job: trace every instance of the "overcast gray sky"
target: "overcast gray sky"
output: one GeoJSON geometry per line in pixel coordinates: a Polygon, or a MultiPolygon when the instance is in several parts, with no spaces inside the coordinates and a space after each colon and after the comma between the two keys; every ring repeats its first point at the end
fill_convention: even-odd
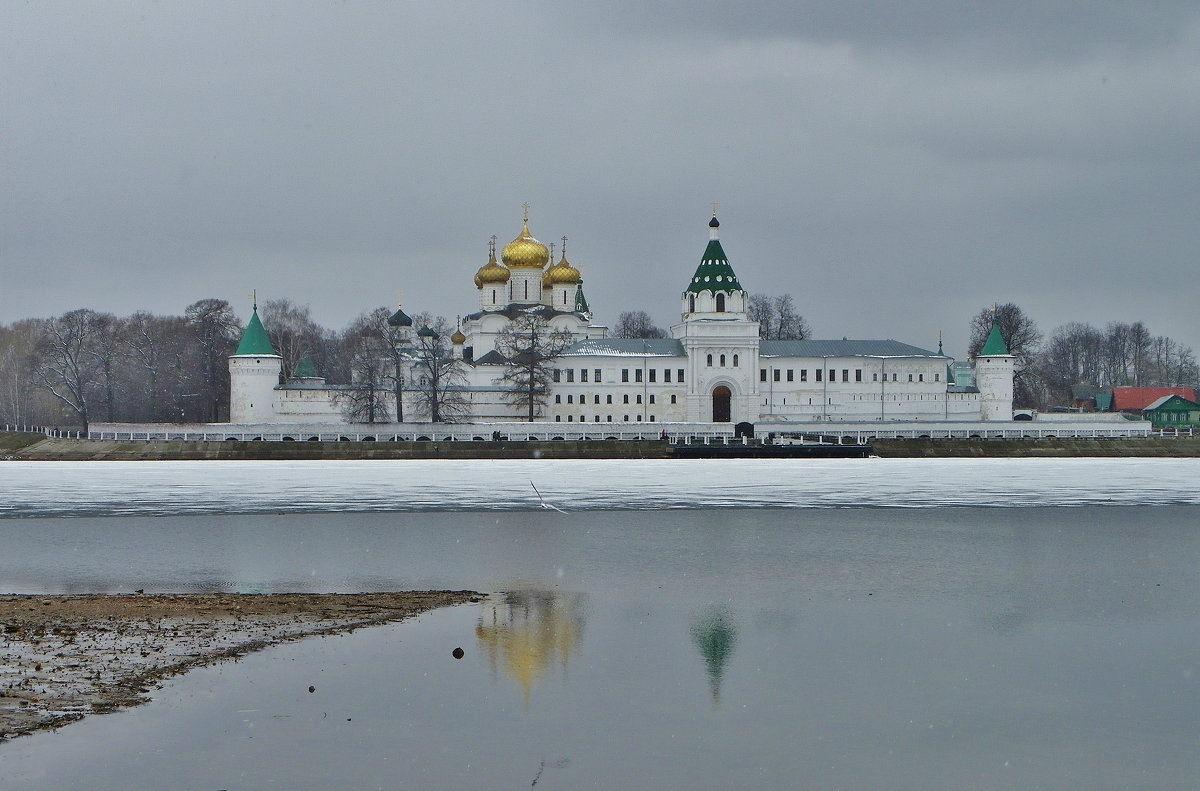
{"type": "Polygon", "coordinates": [[[139,309],[175,314],[204,296],[229,299],[245,317],[249,292],[311,305],[315,319],[334,329],[403,292],[406,309],[454,316],[475,310],[474,271],[485,263],[491,234],[503,245],[520,232],[521,203],[530,202],[530,230],[546,244],[568,235],[568,257],[581,271],[597,321],[611,324],[623,310],[644,309],[665,326],[679,319],[679,297],[705,246],[711,201],[719,201],[722,242],[743,285],[752,292],[791,293],[819,337],[892,338],[933,349],[942,330],[949,354],[964,354],[970,316],[993,302],[1017,302],[1048,332],[1067,321],[1146,321],[1152,330],[1200,349],[1197,274],[1200,246],[1200,5],[1193,2],[920,1],[764,2],[214,2],[4,2],[0,14],[0,323],[87,307],[125,315],[139,309]]]}

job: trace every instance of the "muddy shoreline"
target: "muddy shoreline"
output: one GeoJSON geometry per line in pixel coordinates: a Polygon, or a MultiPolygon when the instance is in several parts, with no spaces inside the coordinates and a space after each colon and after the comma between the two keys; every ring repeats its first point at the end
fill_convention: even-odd
{"type": "Polygon", "coordinates": [[[163,680],[198,667],[232,659],[276,644],[309,636],[345,633],[363,627],[404,620],[434,609],[478,601],[482,595],[469,590],[355,594],[23,595],[0,595],[0,742],[39,730],[56,728],[89,715],[145,703],[163,680]]]}

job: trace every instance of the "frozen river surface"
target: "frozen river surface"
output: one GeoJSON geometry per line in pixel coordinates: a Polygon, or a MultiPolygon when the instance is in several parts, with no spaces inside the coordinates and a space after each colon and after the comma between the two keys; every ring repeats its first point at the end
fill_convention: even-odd
{"type": "Polygon", "coordinates": [[[507,788],[1192,789],[1200,787],[1200,463],[1162,460],[856,461],[814,462],[82,463],[0,464],[0,590],[32,593],[78,591],[338,591],[466,587],[492,593],[482,604],[429,614],[416,622],[289,644],[173,681],[150,705],[0,745],[3,788],[352,788],[495,789],[507,788]],[[565,512],[540,507],[529,481],[565,512]]]}

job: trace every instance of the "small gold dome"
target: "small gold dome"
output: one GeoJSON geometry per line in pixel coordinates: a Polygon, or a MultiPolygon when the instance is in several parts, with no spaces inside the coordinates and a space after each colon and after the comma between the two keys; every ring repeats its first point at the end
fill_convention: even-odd
{"type": "Polygon", "coordinates": [[[466,337],[460,330],[456,330],[451,336],[451,343],[454,345],[461,345],[465,343],[466,337]]]}
{"type": "Polygon", "coordinates": [[[555,285],[574,285],[581,279],[581,273],[566,260],[565,251],[560,261],[555,265],[547,270],[543,277],[543,287],[551,287],[555,285]]]}
{"type": "Polygon", "coordinates": [[[509,268],[544,268],[549,260],[549,249],[529,233],[527,218],[523,223],[523,230],[519,236],[503,248],[501,259],[504,265],[509,268]]]}
{"type": "Polygon", "coordinates": [[[474,277],[474,281],[477,288],[483,288],[484,284],[501,284],[509,281],[511,274],[507,269],[497,263],[493,249],[489,257],[487,264],[479,269],[474,277]]]}

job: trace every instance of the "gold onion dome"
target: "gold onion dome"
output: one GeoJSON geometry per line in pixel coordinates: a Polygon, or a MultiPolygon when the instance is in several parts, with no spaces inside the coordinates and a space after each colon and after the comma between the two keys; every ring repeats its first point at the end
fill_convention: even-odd
{"type": "Polygon", "coordinates": [[[454,345],[460,345],[464,344],[466,340],[466,336],[460,330],[456,330],[451,336],[451,343],[454,345]]]}
{"type": "Polygon", "coordinates": [[[493,249],[489,256],[487,264],[479,269],[474,278],[477,288],[482,288],[485,284],[499,284],[508,282],[510,278],[510,272],[505,268],[497,263],[493,249]]]}
{"type": "Polygon", "coordinates": [[[523,222],[523,229],[519,236],[503,248],[501,259],[505,267],[511,268],[532,268],[543,269],[549,260],[549,249],[529,233],[527,218],[523,222]]]}
{"type": "Polygon", "coordinates": [[[564,250],[561,260],[554,266],[547,270],[543,278],[543,286],[564,285],[575,285],[581,279],[581,273],[567,261],[564,250]]]}

